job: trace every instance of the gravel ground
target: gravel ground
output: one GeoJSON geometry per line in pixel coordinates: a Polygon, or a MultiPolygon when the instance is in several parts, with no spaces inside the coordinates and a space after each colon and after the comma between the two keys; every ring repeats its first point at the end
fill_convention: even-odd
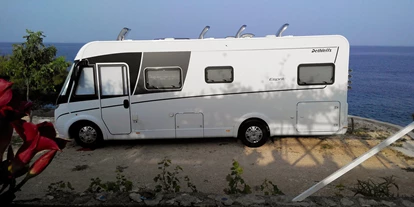
{"type": "MultiPolygon", "coordinates": [[[[42,197],[46,194],[49,184],[60,181],[70,182],[77,192],[82,192],[86,190],[91,182],[91,178],[99,178],[103,181],[115,181],[116,177],[115,169],[121,167],[126,178],[132,181],[135,187],[143,187],[153,189],[156,184],[153,179],[160,171],[157,164],[165,157],[171,159],[173,165],[170,170],[177,165],[182,167],[181,178],[187,174],[200,192],[221,194],[227,186],[226,177],[231,171],[232,160],[237,160],[244,169],[243,178],[252,188],[254,192],[260,193],[257,188],[266,179],[278,185],[279,189],[289,196],[296,196],[316,183],[345,165],[377,144],[392,133],[397,132],[396,128],[356,118],[353,133],[339,136],[323,137],[290,137],[278,138],[259,148],[254,149],[243,146],[241,142],[235,139],[207,139],[173,140],[117,141],[108,141],[103,148],[92,151],[85,151],[73,142],[55,157],[53,161],[43,173],[29,181],[16,196],[18,200],[42,197]]],[[[339,191],[335,186],[341,184],[347,188],[355,186],[357,179],[363,180],[372,179],[376,181],[382,181],[378,178],[394,175],[399,186],[399,195],[414,196],[414,159],[396,150],[414,146],[409,137],[405,136],[403,140],[387,148],[319,191],[314,196],[333,196],[338,192],[344,195],[354,195],[350,190],[339,191]]],[[[45,120],[53,121],[52,117],[34,117],[34,123],[45,120]]],[[[181,185],[183,191],[189,191],[183,178],[181,185]]],[[[17,150],[19,142],[14,142],[17,150]]]]}

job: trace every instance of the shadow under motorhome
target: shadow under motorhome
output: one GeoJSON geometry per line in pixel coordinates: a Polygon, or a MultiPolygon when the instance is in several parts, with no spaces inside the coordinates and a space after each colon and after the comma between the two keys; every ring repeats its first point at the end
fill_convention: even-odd
{"type": "Polygon", "coordinates": [[[281,36],[287,25],[283,26],[276,35],[268,35],[264,37],[256,37],[252,34],[240,34],[247,26],[243,25],[235,36],[223,38],[204,38],[209,27],[204,28],[198,39],[182,39],[167,38],[152,40],[124,40],[128,27],[122,30],[116,41],[95,41],[85,44],[77,54],[72,67],[57,100],[58,107],[55,111],[55,125],[61,137],[73,138],[83,147],[94,147],[103,140],[118,139],[155,139],[229,137],[239,138],[248,147],[260,147],[272,136],[303,135],[323,135],[344,134],[347,130],[348,103],[347,98],[349,71],[349,42],[341,35],[281,36]]]}

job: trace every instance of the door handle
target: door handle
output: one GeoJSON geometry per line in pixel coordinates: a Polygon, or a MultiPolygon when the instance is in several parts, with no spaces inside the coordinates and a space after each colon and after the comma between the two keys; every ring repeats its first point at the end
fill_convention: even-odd
{"type": "Polygon", "coordinates": [[[128,100],[124,100],[123,103],[124,108],[129,108],[129,101],[128,100]]]}

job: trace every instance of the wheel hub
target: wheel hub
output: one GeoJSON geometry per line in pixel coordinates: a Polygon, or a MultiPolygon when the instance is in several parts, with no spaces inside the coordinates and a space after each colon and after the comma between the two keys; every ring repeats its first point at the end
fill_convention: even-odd
{"type": "Polygon", "coordinates": [[[245,136],[248,141],[252,143],[256,143],[260,141],[263,137],[263,132],[260,127],[254,126],[250,126],[246,131],[245,136]]]}
{"type": "Polygon", "coordinates": [[[97,138],[97,132],[93,127],[89,126],[85,126],[81,128],[79,132],[79,138],[82,142],[87,143],[93,143],[97,138]]]}

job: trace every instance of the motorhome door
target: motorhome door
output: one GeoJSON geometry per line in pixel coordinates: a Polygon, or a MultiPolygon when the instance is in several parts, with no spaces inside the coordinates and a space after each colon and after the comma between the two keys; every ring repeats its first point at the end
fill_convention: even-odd
{"type": "Polygon", "coordinates": [[[97,64],[98,71],[100,100],[102,117],[104,123],[111,134],[116,135],[123,134],[127,134],[131,133],[130,108],[129,71],[128,65],[122,63],[112,64],[114,63],[109,64],[105,63],[106,64],[97,64]]]}

